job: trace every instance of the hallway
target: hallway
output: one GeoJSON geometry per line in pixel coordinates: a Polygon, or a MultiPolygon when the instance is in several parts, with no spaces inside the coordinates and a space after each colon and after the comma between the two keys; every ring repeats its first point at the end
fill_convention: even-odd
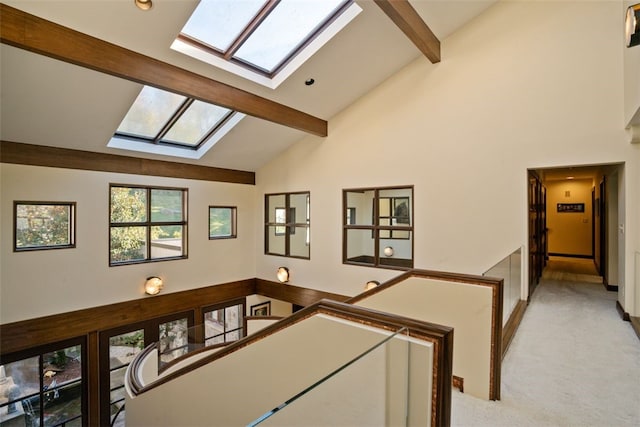
{"type": "Polygon", "coordinates": [[[557,256],[550,256],[542,275],[543,279],[578,282],[602,283],[602,278],[597,271],[593,259],[561,257],[557,256]]]}
{"type": "Polygon", "coordinates": [[[640,341],[628,322],[622,321],[615,307],[617,293],[606,291],[593,268],[592,260],[570,260],[564,259],[551,259],[533,296],[510,348],[503,361],[501,402],[488,402],[453,391],[452,426],[640,426],[640,341]]]}

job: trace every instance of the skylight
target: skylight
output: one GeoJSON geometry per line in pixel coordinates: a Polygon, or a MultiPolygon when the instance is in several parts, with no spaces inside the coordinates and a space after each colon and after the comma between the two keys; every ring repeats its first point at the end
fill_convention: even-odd
{"type": "Polygon", "coordinates": [[[362,9],[351,0],[242,0],[201,0],[190,18],[173,44],[171,48],[274,89],[338,32],[348,24],[362,9]]]}
{"type": "Polygon", "coordinates": [[[225,108],[148,86],[144,86],[108,144],[108,147],[117,148],[196,159],[201,157],[209,149],[243,118],[244,114],[225,108]]]}

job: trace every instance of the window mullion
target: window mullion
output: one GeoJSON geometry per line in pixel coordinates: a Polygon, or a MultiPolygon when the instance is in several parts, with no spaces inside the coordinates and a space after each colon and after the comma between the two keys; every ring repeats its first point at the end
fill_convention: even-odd
{"type": "Polygon", "coordinates": [[[286,194],[285,197],[285,252],[286,256],[290,256],[290,243],[291,229],[290,206],[290,194],[286,194]]]}
{"type": "Polygon", "coordinates": [[[237,51],[246,41],[257,28],[275,8],[281,0],[268,0],[262,8],[247,25],[224,53],[223,56],[225,60],[230,60],[237,51]]]}
{"type": "Polygon", "coordinates": [[[153,144],[158,144],[171,129],[180,118],[186,110],[190,107],[194,100],[193,98],[186,98],[184,102],[178,108],[159,132],[153,140],[153,144]]]}
{"type": "Polygon", "coordinates": [[[147,237],[146,252],[146,259],[147,261],[151,260],[151,248],[152,244],[151,239],[151,207],[152,203],[151,198],[152,191],[151,187],[146,189],[147,194],[146,219],[146,233],[147,237]]]}
{"type": "Polygon", "coordinates": [[[197,150],[207,141],[214,135],[218,132],[223,125],[227,123],[236,112],[235,110],[230,110],[223,118],[204,135],[197,143],[194,148],[197,150]]]}

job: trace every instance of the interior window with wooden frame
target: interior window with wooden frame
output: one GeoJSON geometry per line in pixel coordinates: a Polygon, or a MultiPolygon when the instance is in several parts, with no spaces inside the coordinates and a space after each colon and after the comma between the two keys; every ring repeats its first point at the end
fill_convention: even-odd
{"type": "Polygon", "coordinates": [[[237,228],[236,224],[237,214],[237,208],[233,206],[209,206],[209,210],[208,214],[209,220],[209,240],[237,238],[237,228]]]}
{"type": "Polygon", "coordinates": [[[343,263],[358,265],[397,269],[413,269],[413,235],[414,231],[413,222],[413,186],[349,189],[343,190],[343,263]]]}
{"type": "Polygon", "coordinates": [[[110,184],[110,191],[109,266],[187,258],[187,206],[188,190],[183,188],[157,187],[110,184]]]}
{"type": "Polygon", "coordinates": [[[75,238],[76,202],[15,201],[14,202],[14,252],[39,250],[72,248],[76,246],[75,238]]]}
{"type": "Polygon", "coordinates": [[[292,193],[265,194],[265,254],[307,259],[310,259],[310,192],[296,192],[292,193]]]}

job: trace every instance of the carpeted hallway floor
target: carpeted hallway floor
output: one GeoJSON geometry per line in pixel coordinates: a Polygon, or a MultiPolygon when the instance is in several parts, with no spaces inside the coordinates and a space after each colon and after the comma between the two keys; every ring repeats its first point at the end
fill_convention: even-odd
{"type": "Polygon", "coordinates": [[[640,341],[632,329],[630,323],[622,321],[615,307],[617,293],[606,291],[601,283],[595,283],[594,272],[581,270],[590,266],[576,263],[569,268],[551,262],[533,296],[518,330],[503,361],[501,391],[501,400],[496,402],[484,401],[454,390],[452,402],[452,426],[640,426],[640,341]]]}

